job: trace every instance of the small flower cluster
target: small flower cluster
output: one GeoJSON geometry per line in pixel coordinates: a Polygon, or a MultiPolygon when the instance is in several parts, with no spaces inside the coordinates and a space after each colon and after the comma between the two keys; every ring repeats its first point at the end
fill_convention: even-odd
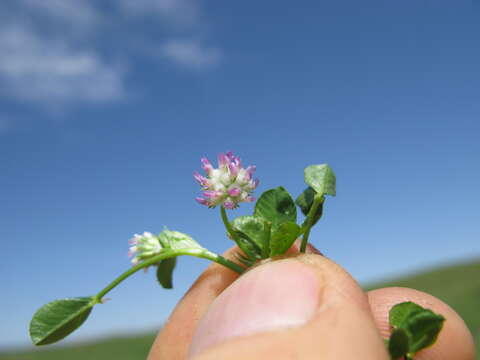
{"type": "Polygon", "coordinates": [[[149,258],[161,252],[162,246],[159,241],[158,237],[154,235],[149,232],[144,232],[142,235],[136,234],[129,240],[130,248],[128,253],[129,257],[133,257],[130,261],[135,265],[139,263],[139,262],[149,258]]]}
{"type": "Polygon", "coordinates": [[[218,155],[218,168],[214,168],[207,158],[201,158],[202,166],[207,176],[205,177],[194,171],[194,178],[199,183],[202,188],[204,198],[197,196],[196,201],[211,208],[220,205],[227,209],[234,209],[242,202],[252,202],[256,199],[250,195],[258,185],[259,179],[252,180],[252,175],[256,168],[255,166],[250,166],[243,168],[239,157],[234,156],[232,152],[227,152],[226,154],[222,153],[218,155]]]}

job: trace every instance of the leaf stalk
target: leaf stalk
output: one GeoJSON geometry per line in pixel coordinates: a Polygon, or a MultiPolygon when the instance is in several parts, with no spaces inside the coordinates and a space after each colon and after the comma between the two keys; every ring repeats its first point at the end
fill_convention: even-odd
{"type": "Polygon", "coordinates": [[[314,222],[314,218],[319,206],[324,202],[325,198],[322,194],[315,194],[313,203],[308,213],[307,218],[304,235],[303,234],[300,250],[300,252],[305,253],[307,244],[308,242],[310,231],[312,227],[314,222]]]}
{"type": "Polygon", "coordinates": [[[244,271],[243,267],[219,255],[205,249],[177,249],[173,250],[168,250],[161,253],[134,266],[123,273],[115,279],[98,293],[94,297],[95,303],[101,303],[104,296],[126,279],[135,273],[139,270],[155,264],[165,259],[182,255],[194,256],[200,258],[204,258],[218,263],[240,274],[244,271]]]}

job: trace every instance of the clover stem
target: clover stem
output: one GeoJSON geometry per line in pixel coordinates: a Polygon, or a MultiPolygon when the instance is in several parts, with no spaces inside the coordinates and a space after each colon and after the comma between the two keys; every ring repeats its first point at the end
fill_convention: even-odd
{"type": "Polygon", "coordinates": [[[176,249],[163,252],[134,266],[123,273],[114,280],[98,293],[94,298],[96,303],[101,303],[103,297],[114,288],[127,278],[139,270],[155,264],[165,259],[182,255],[188,255],[207,259],[218,263],[240,274],[244,271],[243,267],[219,255],[204,249],[176,249]]]}
{"type": "Polygon", "coordinates": [[[225,208],[222,206],[220,206],[221,216],[222,220],[229,235],[233,237],[233,233],[232,228],[227,216],[225,208]]]}
{"type": "Polygon", "coordinates": [[[203,257],[210,260],[218,263],[238,273],[239,274],[243,273],[245,270],[243,267],[227,259],[222,256],[209,251],[206,251],[208,252],[201,257],[203,257]]]}
{"type": "Polygon", "coordinates": [[[316,194],[314,197],[314,200],[312,205],[307,216],[307,220],[306,229],[302,238],[301,246],[300,248],[300,252],[304,253],[306,251],[306,247],[308,242],[309,234],[314,222],[315,215],[317,212],[318,208],[324,201],[324,196],[320,194],[316,194]]]}
{"type": "Polygon", "coordinates": [[[262,250],[262,258],[268,258],[270,254],[270,247],[271,229],[272,223],[268,221],[265,222],[264,230],[265,236],[265,243],[262,250]]]}
{"type": "Polygon", "coordinates": [[[221,213],[221,217],[226,229],[229,236],[238,244],[239,242],[238,236],[235,233],[228,219],[225,208],[222,205],[220,208],[221,213]]]}

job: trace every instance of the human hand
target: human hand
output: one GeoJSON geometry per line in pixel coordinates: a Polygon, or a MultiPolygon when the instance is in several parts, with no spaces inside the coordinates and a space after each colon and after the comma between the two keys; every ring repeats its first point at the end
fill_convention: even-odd
{"type": "Polygon", "coordinates": [[[179,359],[213,360],[238,359],[303,359],[348,360],[353,359],[386,360],[390,359],[380,336],[389,337],[388,312],[393,305],[406,301],[413,301],[444,316],[446,321],[437,341],[433,346],[422,351],[415,356],[415,360],[474,360],[475,352],[472,337],[461,318],[447,304],[428,294],[408,288],[384,288],[365,293],[351,276],[341,267],[327,258],[316,254],[314,249],[310,248],[308,253],[259,265],[244,274],[237,280],[238,275],[214,263],[203,273],[179,303],[152,346],[148,360],[179,359]]]}

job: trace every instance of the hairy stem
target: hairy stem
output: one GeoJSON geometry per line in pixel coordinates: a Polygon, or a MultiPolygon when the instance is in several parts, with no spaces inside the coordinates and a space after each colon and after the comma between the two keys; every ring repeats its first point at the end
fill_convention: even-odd
{"type": "Polygon", "coordinates": [[[222,206],[220,206],[221,216],[223,222],[228,233],[231,237],[234,237],[234,235],[232,227],[228,219],[225,208],[222,206]]]}
{"type": "Polygon", "coordinates": [[[218,263],[240,274],[244,271],[243,267],[219,255],[204,249],[176,249],[174,250],[168,250],[161,253],[132,267],[119,276],[98,293],[95,297],[95,302],[98,303],[102,302],[103,297],[127,278],[135,273],[139,270],[155,264],[165,259],[182,255],[188,255],[207,259],[218,263]]]}

